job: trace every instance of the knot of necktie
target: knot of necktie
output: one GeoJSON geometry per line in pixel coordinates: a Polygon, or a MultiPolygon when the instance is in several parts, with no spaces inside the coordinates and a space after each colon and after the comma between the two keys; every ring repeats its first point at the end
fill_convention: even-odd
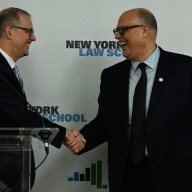
{"type": "Polygon", "coordinates": [[[138,68],[140,68],[142,72],[145,72],[146,68],[147,65],[144,63],[140,63],[138,66],[138,68]]]}

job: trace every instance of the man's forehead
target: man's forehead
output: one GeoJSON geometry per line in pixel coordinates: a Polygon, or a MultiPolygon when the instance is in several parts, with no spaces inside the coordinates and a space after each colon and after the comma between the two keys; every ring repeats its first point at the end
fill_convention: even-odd
{"type": "Polygon", "coordinates": [[[125,13],[121,15],[118,21],[118,25],[124,25],[137,24],[138,20],[137,14],[134,12],[135,13],[129,12],[125,12],[125,13]]]}

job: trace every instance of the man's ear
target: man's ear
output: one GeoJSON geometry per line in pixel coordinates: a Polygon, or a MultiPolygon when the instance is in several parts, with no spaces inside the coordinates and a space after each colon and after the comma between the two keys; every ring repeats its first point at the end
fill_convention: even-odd
{"type": "Polygon", "coordinates": [[[13,30],[12,31],[12,26],[6,26],[4,29],[4,33],[6,38],[11,39],[12,38],[13,30]]]}
{"type": "Polygon", "coordinates": [[[145,37],[149,34],[149,30],[150,30],[148,26],[144,26],[143,29],[143,36],[145,37]]]}

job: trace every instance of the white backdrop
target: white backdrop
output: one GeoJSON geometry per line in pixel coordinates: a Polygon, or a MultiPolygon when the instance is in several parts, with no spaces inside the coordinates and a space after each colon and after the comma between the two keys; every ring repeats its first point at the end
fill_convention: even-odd
{"type": "MultiPolygon", "coordinates": [[[[191,0],[178,1],[172,0],[163,0],[159,1],[149,0],[105,0],[101,1],[91,0],[59,0],[53,1],[49,0],[0,0],[1,9],[12,6],[24,9],[31,13],[37,42],[32,43],[30,50],[30,55],[18,61],[24,79],[26,92],[29,102],[34,106],[53,108],[56,109],[46,116],[52,120],[56,120],[56,122],[67,127],[79,129],[93,118],[96,114],[98,108],[97,101],[99,91],[100,77],[101,71],[105,68],[125,58],[118,56],[122,53],[117,49],[110,49],[118,47],[108,47],[109,43],[116,44],[112,30],[116,25],[119,15],[124,11],[131,8],[139,7],[143,7],[147,8],[153,12],[157,18],[159,30],[157,42],[163,49],[190,55],[192,55],[191,47],[192,39],[191,40],[192,29],[191,20],[192,16],[191,7],[192,5],[191,0]],[[86,43],[91,46],[83,47],[86,43]]],[[[95,185],[91,185],[91,181],[68,181],[68,177],[72,177],[74,172],[84,173],[86,168],[88,168],[98,160],[102,161],[103,168],[102,179],[103,184],[108,185],[107,178],[107,146],[105,144],[88,153],[80,156],[74,156],[64,145],[60,150],[50,146],[50,153],[45,163],[38,169],[33,192],[40,192],[44,191],[49,192],[108,192],[108,189],[100,189],[95,185]]],[[[45,154],[44,149],[40,146],[35,138],[33,142],[36,162],[36,166],[44,158],[45,154]]]]}

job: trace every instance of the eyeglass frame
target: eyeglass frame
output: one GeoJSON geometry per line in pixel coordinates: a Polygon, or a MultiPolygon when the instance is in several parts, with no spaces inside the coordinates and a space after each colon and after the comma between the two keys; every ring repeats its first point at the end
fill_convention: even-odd
{"type": "Polygon", "coordinates": [[[121,36],[125,34],[125,32],[129,30],[130,29],[141,27],[145,27],[145,25],[141,24],[139,25],[134,25],[124,26],[118,27],[114,29],[113,28],[113,32],[114,34],[119,33],[121,36]]]}
{"type": "Polygon", "coordinates": [[[28,28],[22,27],[11,25],[11,27],[12,27],[24,30],[25,32],[29,34],[30,38],[34,33],[34,32],[33,28],[28,28]]]}

